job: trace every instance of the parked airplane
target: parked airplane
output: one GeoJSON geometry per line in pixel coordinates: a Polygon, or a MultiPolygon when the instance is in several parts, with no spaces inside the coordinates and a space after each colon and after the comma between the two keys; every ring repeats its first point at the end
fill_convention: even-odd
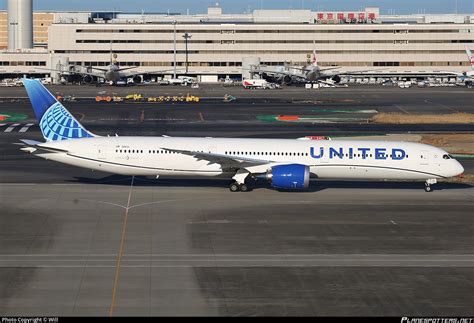
{"type": "Polygon", "coordinates": [[[304,67],[291,65],[282,65],[271,68],[264,66],[253,66],[250,70],[250,74],[258,74],[262,76],[262,78],[269,78],[281,84],[288,84],[302,82],[324,82],[329,79],[331,80],[330,85],[341,82],[341,76],[348,75],[356,75],[365,73],[369,71],[344,72],[338,71],[341,68],[337,66],[323,68],[319,66],[315,48],[313,48],[313,52],[311,62],[312,63],[304,67]]]}
{"type": "Polygon", "coordinates": [[[61,74],[71,76],[80,76],[83,83],[90,84],[103,80],[110,85],[117,85],[121,83],[127,84],[127,79],[132,79],[134,84],[139,84],[143,82],[143,76],[150,74],[158,74],[167,72],[172,70],[164,70],[148,72],[139,72],[131,73],[126,71],[137,68],[137,66],[125,67],[120,67],[117,61],[117,55],[110,52],[110,61],[108,66],[104,68],[94,67],[91,66],[87,67],[87,71],[82,71],[83,66],[73,65],[74,69],[68,71],[49,69],[48,70],[60,72],[61,74]]]}
{"type": "Polygon", "coordinates": [[[264,79],[269,77],[282,84],[288,84],[296,82],[314,82],[331,78],[337,83],[341,80],[339,73],[329,72],[340,68],[336,67],[321,68],[318,64],[317,58],[315,49],[313,52],[311,64],[304,67],[291,65],[276,66],[272,69],[265,66],[253,66],[249,72],[253,74],[260,74],[264,79]]]}
{"type": "Polygon", "coordinates": [[[39,81],[24,79],[23,81],[44,138],[45,143],[29,140],[22,140],[24,146],[22,150],[46,159],[84,168],[124,175],[137,176],[168,176],[172,177],[189,176],[217,177],[233,179],[229,187],[231,191],[249,191],[248,183],[253,178],[266,178],[274,189],[304,189],[308,187],[310,178],[327,179],[402,180],[425,181],[427,191],[432,191],[431,185],[436,183],[437,179],[453,177],[463,173],[463,167],[444,150],[423,144],[400,142],[370,141],[353,141],[265,139],[141,137],[100,137],[86,130],[39,81]]]}

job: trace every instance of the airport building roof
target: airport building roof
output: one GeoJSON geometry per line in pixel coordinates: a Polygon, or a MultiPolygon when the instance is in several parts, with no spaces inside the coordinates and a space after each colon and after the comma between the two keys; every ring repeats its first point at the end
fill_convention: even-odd
{"type": "Polygon", "coordinates": [[[188,14],[156,13],[96,12],[92,13],[92,22],[123,23],[170,23],[174,22],[181,23],[226,23],[285,24],[353,24],[376,23],[384,24],[397,23],[422,24],[441,23],[474,23],[474,14],[421,14],[399,15],[381,15],[378,7],[368,7],[363,10],[345,11],[332,11],[292,10],[255,10],[251,13],[235,14],[229,14],[223,13],[222,8],[215,7],[209,7],[207,13],[190,15],[188,14]]]}
{"type": "Polygon", "coordinates": [[[205,14],[185,14],[169,12],[133,12],[109,11],[43,11],[56,14],[55,23],[74,23],[149,24],[167,24],[171,23],[206,24],[214,23],[277,24],[328,24],[332,25],[343,24],[365,24],[369,23],[380,24],[395,24],[399,23],[414,24],[457,24],[474,23],[474,13],[470,14],[421,14],[395,15],[382,15],[378,7],[367,7],[363,10],[345,11],[313,11],[308,9],[296,10],[255,10],[249,13],[235,14],[228,14],[223,12],[220,6],[210,6],[205,14]]]}

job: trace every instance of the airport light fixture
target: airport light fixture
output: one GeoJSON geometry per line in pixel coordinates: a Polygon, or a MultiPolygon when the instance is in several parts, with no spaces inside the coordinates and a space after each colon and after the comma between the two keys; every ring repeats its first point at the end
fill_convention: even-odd
{"type": "Polygon", "coordinates": [[[186,33],[182,36],[185,40],[185,46],[186,62],[186,76],[188,73],[188,43],[188,39],[192,38],[192,37],[189,33],[185,32],[186,33]]]}

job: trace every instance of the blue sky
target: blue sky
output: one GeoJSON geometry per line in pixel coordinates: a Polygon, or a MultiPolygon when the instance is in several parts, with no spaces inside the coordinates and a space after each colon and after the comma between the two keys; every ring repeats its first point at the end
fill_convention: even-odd
{"type": "MultiPolygon", "coordinates": [[[[379,6],[382,13],[388,13],[388,10],[395,10],[395,13],[416,13],[424,9],[426,13],[455,13],[456,3],[459,13],[474,13],[474,0],[238,0],[219,0],[224,12],[240,13],[260,8],[269,9],[299,9],[303,8],[315,10],[358,10],[367,6],[379,6]]],[[[186,13],[189,8],[189,13],[200,13],[205,12],[208,6],[213,4],[217,1],[200,0],[81,0],[33,0],[35,10],[83,10],[88,11],[111,10],[139,12],[143,9],[146,12],[175,12],[186,13]]],[[[6,9],[6,0],[1,0],[0,9],[6,9]]]]}

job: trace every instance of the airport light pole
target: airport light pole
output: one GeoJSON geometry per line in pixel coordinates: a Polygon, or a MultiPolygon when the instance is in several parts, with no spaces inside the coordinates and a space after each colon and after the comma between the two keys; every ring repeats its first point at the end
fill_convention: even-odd
{"type": "Polygon", "coordinates": [[[186,33],[182,36],[185,40],[185,46],[186,62],[186,76],[188,73],[188,39],[192,38],[192,36],[188,34],[190,33],[184,32],[186,33]]]}
{"type": "Polygon", "coordinates": [[[177,21],[175,20],[173,20],[174,32],[174,65],[173,63],[174,69],[174,77],[172,78],[176,79],[177,75],[176,77],[176,27],[177,21]]]}

